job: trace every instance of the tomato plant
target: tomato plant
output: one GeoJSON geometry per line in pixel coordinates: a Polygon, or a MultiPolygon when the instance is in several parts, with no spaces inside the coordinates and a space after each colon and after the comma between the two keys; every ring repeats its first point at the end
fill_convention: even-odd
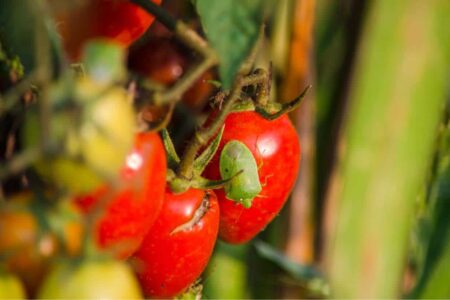
{"type": "Polygon", "coordinates": [[[162,210],[155,223],[146,236],[141,246],[134,256],[137,274],[145,295],[151,297],[169,297],[174,296],[184,291],[198,278],[205,268],[212,253],[217,236],[219,221],[219,209],[216,196],[213,191],[204,191],[196,189],[192,189],[180,194],[173,194],[170,190],[166,191],[165,198],[162,210]]]}
{"type": "MultiPolygon", "coordinates": [[[[155,18],[136,5],[128,1],[118,0],[94,0],[79,2],[50,0],[55,8],[55,17],[57,25],[62,37],[63,45],[70,58],[73,60],[79,59],[83,46],[88,40],[101,37],[111,39],[124,46],[127,47],[144,33],[155,18]]],[[[160,4],[162,0],[148,0],[160,4]]]]}
{"type": "Polygon", "coordinates": [[[154,222],[162,206],[165,188],[166,172],[166,157],[160,137],[155,133],[137,133],[133,148],[126,158],[126,162],[120,173],[120,183],[118,187],[104,186],[93,193],[76,199],[77,204],[87,213],[91,213],[102,200],[107,204],[102,208],[103,212],[96,224],[97,239],[101,247],[115,248],[121,258],[125,258],[132,254],[139,246],[145,235],[154,222]]]}
{"type": "Polygon", "coordinates": [[[202,288],[197,280],[208,264],[218,236],[232,244],[249,241],[272,220],[286,201],[298,171],[300,151],[295,131],[285,114],[299,104],[298,100],[284,104],[270,102],[271,69],[255,68],[265,64],[256,46],[263,18],[263,0],[245,1],[216,1],[198,0],[176,5],[181,19],[176,19],[156,0],[29,1],[17,5],[7,2],[10,10],[26,7],[36,22],[18,28],[19,38],[3,39],[3,23],[13,24],[15,19],[0,11],[0,41],[13,44],[0,49],[0,75],[11,74],[17,43],[34,38],[37,43],[30,43],[30,51],[18,51],[16,64],[24,63],[22,78],[6,83],[8,91],[0,109],[0,121],[3,125],[3,113],[8,114],[6,130],[0,130],[0,136],[5,138],[0,154],[7,164],[0,166],[0,180],[19,179],[22,185],[17,189],[34,191],[25,210],[11,213],[7,207],[16,201],[0,188],[0,243],[1,267],[22,279],[32,298],[37,288],[42,298],[140,298],[139,283],[146,297],[173,297],[189,291],[197,296],[202,288]],[[73,239],[68,237],[67,212],[59,209],[63,205],[75,207],[77,224],[82,228],[73,239]],[[154,15],[171,33],[150,32],[131,48],[127,61],[127,48],[144,33],[153,21],[154,15]],[[208,117],[209,110],[203,108],[210,97],[217,110],[208,117]],[[132,261],[135,274],[125,264],[125,259],[132,261]],[[24,256],[40,254],[35,262],[24,256]],[[55,22],[43,17],[49,15],[51,9],[55,22]],[[37,283],[30,283],[26,276],[32,276],[37,283]],[[200,128],[205,119],[211,121],[200,128]]]}
{"type": "Polygon", "coordinates": [[[98,258],[100,259],[90,259],[79,261],[67,261],[56,264],[46,278],[39,292],[38,297],[42,299],[138,299],[142,298],[139,286],[130,268],[123,262],[98,258]]]}
{"type": "Polygon", "coordinates": [[[255,157],[259,170],[259,178],[263,189],[253,200],[250,208],[246,208],[241,204],[227,199],[223,190],[216,190],[221,212],[219,237],[226,241],[232,243],[243,243],[248,241],[265,228],[270,221],[277,215],[286,201],[298,174],[300,158],[300,148],[296,131],[288,117],[284,115],[272,121],[266,120],[254,112],[239,112],[229,114],[225,121],[225,128],[219,149],[211,163],[206,169],[205,173],[208,178],[220,179],[219,156],[225,144],[233,139],[245,144],[255,157]]]}

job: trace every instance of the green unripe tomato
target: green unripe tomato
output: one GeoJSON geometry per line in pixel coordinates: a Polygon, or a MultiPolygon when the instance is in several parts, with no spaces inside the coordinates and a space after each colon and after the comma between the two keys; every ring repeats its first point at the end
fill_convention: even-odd
{"type": "Polygon", "coordinates": [[[24,289],[22,284],[18,278],[8,273],[6,273],[0,272],[0,299],[26,299],[26,297],[24,289]]]}
{"type": "Polygon", "coordinates": [[[141,299],[142,297],[139,285],[130,268],[123,262],[105,259],[106,260],[90,260],[78,262],[65,261],[55,266],[51,271],[45,280],[38,295],[38,298],[45,299],[141,299]]]}
{"type": "Polygon", "coordinates": [[[82,100],[87,108],[82,125],[79,129],[77,136],[80,144],[80,153],[85,159],[89,166],[107,174],[116,175],[123,164],[126,156],[130,150],[133,144],[135,129],[135,121],[132,107],[130,103],[128,95],[124,89],[116,87],[108,88],[103,88],[88,80],[84,80],[80,84],[77,90],[77,98],[82,100]]]}
{"type": "MultiPolygon", "coordinates": [[[[64,82],[54,87],[50,92],[51,119],[49,121],[49,140],[45,143],[55,154],[48,155],[36,162],[35,167],[40,174],[60,186],[74,193],[85,193],[91,191],[107,180],[117,177],[128,153],[132,146],[135,127],[134,113],[126,91],[120,87],[104,85],[87,78],[74,81],[71,85],[64,82]]],[[[27,148],[39,146],[40,131],[42,126],[36,111],[31,111],[26,117],[24,136],[25,144],[27,148]]]]}

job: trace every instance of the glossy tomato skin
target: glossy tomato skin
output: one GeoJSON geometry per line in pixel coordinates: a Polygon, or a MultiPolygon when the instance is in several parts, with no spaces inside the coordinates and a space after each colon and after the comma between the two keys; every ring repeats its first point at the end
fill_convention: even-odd
{"type": "Polygon", "coordinates": [[[221,151],[226,143],[232,140],[237,140],[243,143],[250,149],[256,160],[260,182],[262,186],[262,190],[259,195],[255,197],[250,208],[246,208],[238,203],[227,199],[222,188],[216,191],[221,211],[219,237],[226,242],[235,244],[244,243],[250,240],[254,237],[270,223],[279,212],[285,203],[292,189],[298,174],[300,159],[300,147],[296,131],[286,114],[272,121],[264,119],[254,112],[230,113],[226,119],[224,133],[217,153],[205,171],[205,177],[212,179],[220,179],[219,158],[221,151]]]}
{"type": "MultiPolygon", "coordinates": [[[[84,44],[89,40],[95,38],[107,38],[113,40],[126,47],[140,37],[154,21],[154,17],[136,5],[127,0],[93,0],[78,2],[71,1],[51,0],[56,8],[56,22],[62,37],[63,45],[70,58],[73,60],[79,59],[84,44]]],[[[149,0],[159,5],[162,0],[149,0]]]]}
{"type": "Polygon", "coordinates": [[[148,40],[145,44],[130,52],[128,63],[130,69],[159,83],[166,85],[172,85],[177,79],[181,77],[188,65],[188,60],[186,56],[182,55],[182,50],[179,45],[174,42],[173,38],[167,37],[159,37],[148,40]]]}
{"type": "Polygon", "coordinates": [[[89,195],[76,199],[76,203],[86,212],[91,211],[102,197],[111,197],[103,216],[97,221],[97,240],[101,247],[108,248],[116,248],[118,257],[126,258],[136,251],[147,232],[153,224],[157,217],[163,204],[166,176],[166,158],[164,148],[160,137],[155,133],[137,133],[133,149],[127,157],[125,165],[120,172],[121,185],[115,189],[111,187],[103,187],[89,195]]]}
{"type": "Polygon", "coordinates": [[[146,236],[139,250],[135,253],[136,271],[145,296],[158,298],[175,296],[189,287],[200,275],[206,267],[213,250],[217,238],[219,222],[219,207],[214,192],[190,189],[184,193],[176,195],[167,190],[163,208],[157,220],[146,236]],[[196,222],[192,222],[193,216],[197,216],[196,222]]]}

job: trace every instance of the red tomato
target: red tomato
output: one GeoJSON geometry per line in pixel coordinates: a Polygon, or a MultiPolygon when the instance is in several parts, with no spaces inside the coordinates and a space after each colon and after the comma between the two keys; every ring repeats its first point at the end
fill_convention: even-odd
{"type": "MultiPolygon", "coordinates": [[[[73,1],[49,0],[54,2],[57,25],[62,36],[64,47],[72,61],[79,58],[84,44],[89,40],[95,38],[109,38],[127,47],[144,33],[154,20],[154,17],[136,5],[127,0],[96,0],[80,1],[76,3],[73,1]]],[[[162,0],[150,0],[159,5],[162,0]]]]}
{"type": "Polygon", "coordinates": [[[163,208],[157,220],[146,236],[141,246],[134,256],[136,263],[136,271],[145,295],[149,297],[172,297],[184,291],[198,278],[205,268],[212,253],[217,236],[219,223],[219,209],[216,196],[213,191],[206,191],[191,189],[181,194],[175,195],[167,189],[163,208]]]}
{"type": "Polygon", "coordinates": [[[184,103],[191,108],[203,108],[206,102],[211,95],[214,89],[213,85],[207,81],[214,80],[214,74],[210,71],[206,71],[208,72],[203,73],[197,82],[189,89],[184,93],[183,98],[184,103]]]}
{"type": "Polygon", "coordinates": [[[255,197],[250,208],[246,208],[237,202],[227,199],[222,188],[216,191],[221,211],[219,237],[228,243],[243,243],[248,241],[265,228],[280,211],[287,199],[296,180],[299,168],[300,156],[300,147],[296,131],[286,114],[272,121],[266,120],[254,112],[231,113],[226,119],[224,133],[217,153],[205,171],[205,177],[212,179],[220,179],[219,162],[219,156],[224,145],[232,140],[237,140],[245,144],[254,156],[259,168],[258,172],[262,190],[259,195],[255,197]]]}
{"type": "Polygon", "coordinates": [[[121,185],[115,189],[111,187],[104,187],[92,194],[77,199],[77,204],[86,212],[90,212],[103,197],[111,197],[103,214],[97,222],[97,235],[99,245],[117,251],[119,257],[126,258],[136,251],[148,230],[153,224],[162,206],[166,179],[166,158],[164,148],[160,137],[155,133],[138,133],[136,137],[134,147],[126,159],[126,163],[121,172],[121,185]]]}
{"type": "Polygon", "coordinates": [[[172,84],[180,77],[181,77],[188,65],[188,60],[182,53],[182,49],[170,38],[163,37],[150,39],[146,44],[131,52],[129,56],[129,65],[130,69],[144,76],[148,76],[152,80],[156,81],[162,84],[168,85],[172,84]]]}
{"type": "MultiPolygon", "coordinates": [[[[175,83],[184,73],[188,68],[191,60],[184,49],[177,45],[174,40],[169,37],[158,37],[150,40],[144,45],[132,52],[129,57],[129,65],[130,69],[152,80],[165,85],[170,85],[175,83]]],[[[212,71],[206,71],[193,85],[190,89],[188,89],[182,97],[183,101],[191,108],[197,108],[203,106],[205,102],[211,94],[213,90],[213,86],[208,81],[214,78],[212,71]]]]}

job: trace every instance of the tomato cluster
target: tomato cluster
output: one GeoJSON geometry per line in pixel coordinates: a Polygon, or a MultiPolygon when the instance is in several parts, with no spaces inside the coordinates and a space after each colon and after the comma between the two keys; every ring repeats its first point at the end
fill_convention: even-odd
{"type": "MultiPolygon", "coordinates": [[[[130,95],[121,82],[97,82],[89,73],[81,77],[69,76],[50,87],[49,104],[54,115],[45,131],[39,125],[41,115],[31,107],[27,112],[22,141],[25,147],[38,148],[44,133],[50,136],[43,155],[35,160],[29,172],[41,185],[29,186],[28,191],[8,197],[8,201],[0,206],[0,299],[7,290],[6,297],[26,297],[21,284],[25,285],[26,295],[47,298],[140,298],[142,291],[146,297],[172,297],[184,292],[196,281],[206,267],[218,237],[231,244],[248,242],[267,226],[278,213],[286,201],[296,179],[300,160],[300,149],[295,129],[285,114],[272,121],[266,120],[254,111],[228,113],[216,148],[193,180],[220,181],[221,185],[197,186],[193,183],[180,192],[167,183],[178,170],[173,168],[167,142],[155,131],[138,131],[134,123],[137,115],[130,104],[130,95]],[[257,166],[258,191],[250,206],[227,196],[227,184],[242,174],[233,174],[232,178],[222,178],[221,155],[225,146],[234,140],[247,148],[257,166]]],[[[71,61],[78,60],[85,44],[92,38],[106,37],[126,47],[143,34],[153,21],[153,17],[130,1],[110,0],[91,0],[80,5],[70,4],[55,12],[65,51],[71,61]]],[[[166,86],[174,85],[190,66],[191,56],[169,36],[148,39],[130,53],[127,66],[130,71],[166,86]]],[[[208,81],[214,79],[213,71],[208,71],[182,96],[184,103],[194,109],[202,108],[214,88],[208,81]]],[[[151,0],[159,5],[161,0],[151,0]]]]}

